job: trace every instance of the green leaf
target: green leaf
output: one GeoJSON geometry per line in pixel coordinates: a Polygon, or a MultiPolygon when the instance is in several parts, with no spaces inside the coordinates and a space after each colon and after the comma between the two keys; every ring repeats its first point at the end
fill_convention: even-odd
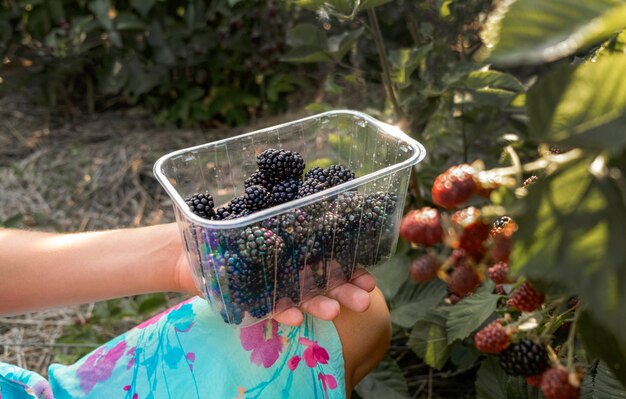
{"type": "Polygon", "coordinates": [[[530,131],[538,140],[564,144],[569,146],[596,149],[618,149],[626,144],[626,135],[623,128],[626,123],[626,74],[622,73],[626,68],[626,54],[621,54],[603,56],[596,62],[589,62],[581,65],[576,68],[564,67],[558,69],[547,76],[528,93],[528,112],[530,120],[530,131]]]}
{"type": "Polygon", "coordinates": [[[530,279],[565,293],[578,294],[596,320],[624,346],[626,326],[626,254],[623,249],[626,238],[626,200],[617,183],[610,178],[596,179],[588,171],[589,161],[580,160],[547,177],[543,178],[529,187],[529,193],[524,202],[525,207],[519,216],[519,226],[512,255],[512,272],[526,274],[530,279]]]}
{"type": "Polygon", "coordinates": [[[500,7],[491,15],[483,33],[484,47],[482,57],[493,63],[511,65],[539,63],[556,60],[609,37],[626,26],[626,4],[619,0],[519,0],[515,1],[509,0],[501,3],[500,7]]]}
{"type": "Polygon", "coordinates": [[[407,399],[411,396],[409,396],[407,383],[401,369],[395,361],[387,354],[377,367],[365,377],[355,388],[356,391],[362,399],[376,399],[380,398],[391,399],[407,399]]]}
{"type": "Polygon", "coordinates": [[[506,389],[508,377],[500,366],[497,358],[493,357],[488,357],[482,364],[478,372],[475,384],[477,393],[477,399],[501,399],[506,398],[506,389]]]}
{"type": "Polygon", "coordinates": [[[456,304],[450,308],[448,319],[446,326],[448,341],[452,342],[458,339],[463,339],[467,337],[475,330],[479,327],[492,315],[496,308],[499,296],[492,293],[494,288],[494,283],[490,280],[485,280],[481,287],[472,295],[464,298],[456,304]]]}
{"type": "Polygon", "coordinates": [[[456,366],[458,370],[467,370],[474,367],[482,354],[472,345],[456,344],[452,346],[450,359],[455,366],[456,366]]]}
{"type": "Polygon", "coordinates": [[[450,355],[451,349],[448,343],[445,326],[446,322],[446,317],[440,313],[436,313],[432,310],[421,319],[417,321],[412,330],[408,341],[408,345],[425,363],[434,368],[439,370],[445,365],[450,355]]]}
{"type": "Polygon", "coordinates": [[[587,354],[591,358],[603,359],[603,366],[608,366],[612,371],[612,376],[618,378],[625,387],[626,385],[626,346],[624,342],[620,342],[600,324],[594,320],[593,316],[589,312],[585,311],[580,315],[577,326],[579,332],[584,344],[587,354]]]}
{"type": "Polygon", "coordinates": [[[610,398],[614,399],[621,398],[626,398],[626,390],[615,377],[608,366],[603,362],[599,362],[587,370],[581,388],[581,399],[599,399],[610,398]]]}
{"type": "Polygon", "coordinates": [[[430,310],[441,302],[447,293],[447,287],[445,283],[438,279],[434,279],[426,283],[416,284],[409,280],[405,281],[391,302],[390,306],[391,310],[391,319],[394,324],[407,328],[413,326],[417,320],[430,310]]]}
{"type": "Polygon", "coordinates": [[[408,266],[410,262],[410,259],[407,255],[396,253],[393,257],[383,264],[371,271],[371,273],[374,277],[378,286],[384,295],[386,299],[390,300],[395,296],[401,286],[408,278],[408,266]]]}
{"type": "Polygon", "coordinates": [[[401,86],[406,86],[410,81],[410,77],[415,70],[425,59],[432,49],[433,45],[430,43],[419,48],[390,50],[388,58],[392,67],[391,73],[393,82],[401,86]]]}
{"type": "Polygon", "coordinates": [[[471,89],[483,89],[490,88],[501,89],[516,92],[520,92],[524,91],[524,87],[520,81],[512,75],[494,70],[479,70],[477,71],[473,71],[468,74],[466,78],[461,81],[461,86],[471,89]]]}
{"type": "Polygon", "coordinates": [[[130,3],[133,8],[139,12],[142,17],[146,17],[147,15],[154,6],[156,2],[156,0],[131,0],[130,3]]]}
{"type": "Polygon", "coordinates": [[[296,26],[287,33],[287,42],[291,49],[282,57],[285,61],[302,63],[309,62],[337,61],[341,60],[364,31],[363,27],[354,30],[341,33],[330,37],[326,37],[325,33],[315,25],[304,23],[296,26]]]}
{"type": "Polygon", "coordinates": [[[489,357],[482,364],[478,372],[476,382],[477,399],[538,399],[542,398],[537,389],[532,387],[527,384],[524,378],[520,377],[514,377],[506,375],[500,366],[497,357],[489,357]]]}

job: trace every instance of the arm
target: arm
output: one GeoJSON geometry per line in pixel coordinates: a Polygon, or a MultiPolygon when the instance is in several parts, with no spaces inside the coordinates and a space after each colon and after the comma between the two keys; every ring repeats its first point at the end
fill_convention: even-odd
{"type": "Polygon", "coordinates": [[[183,285],[193,289],[192,280],[181,282],[180,275],[175,274],[182,254],[179,235],[175,224],[141,228],[72,234],[59,234],[0,229],[0,314],[15,314],[52,307],[90,302],[143,293],[162,291],[183,291],[183,285]]]}
{"type": "MultiPolygon", "coordinates": [[[[0,315],[16,314],[59,306],[91,302],[126,296],[152,292],[176,291],[198,294],[183,249],[177,225],[173,223],[148,227],[72,234],[62,234],[0,229],[0,315]]],[[[323,319],[332,320],[339,315],[341,305],[358,312],[366,311],[370,304],[369,293],[375,286],[372,276],[367,273],[362,273],[350,282],[335,288],[325,296],[317,296],[302,304],[300,308],[291,308],[274,316],[277,321],[291,325],[299,325],[303,319],[301,310],[323,319]]]]}

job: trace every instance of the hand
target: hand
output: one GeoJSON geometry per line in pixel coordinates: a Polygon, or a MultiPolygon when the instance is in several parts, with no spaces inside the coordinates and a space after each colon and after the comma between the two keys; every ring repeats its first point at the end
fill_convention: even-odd
{"type": "MultiPolygon", "coordinates": [[[[370,297],[369,293],[375,289],[375,282],[372,276],[364,270],[359,270],[355,272],[352,280],[332,289],[325,295],[318,295],[304,302],[298,307],[293,307],[274,315],[274,319],[283,324],[297,326],[303,322],[303,312],[324,320],[333,320],[340,314],[340,305],[357,312],[364,312],[370,307],[370,297]]],[[[203,296],[197,289],[193,280],[191,269],[187,261],[186,256],[182,249],[182,245],[179,245],[180,251],[176,265],[176,271],[175,276],[182,291],[196,295],[203,296]]]]}

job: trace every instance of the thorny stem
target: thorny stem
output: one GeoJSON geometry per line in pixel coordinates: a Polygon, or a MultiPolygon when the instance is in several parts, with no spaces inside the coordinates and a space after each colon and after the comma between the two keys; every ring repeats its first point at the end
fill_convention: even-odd
{"type": "Polygon", "coordinates": [[[393,87],[389,65],[386,56],[386,51],[376,14],[373,8],[368,8],[367,10],[368,16],[372,29],[373,36],[377,49],[382,70],[383,70],[383,78],[385,89],[394,109],[394,111],[399,120],[405,119],[405,115],[397,100],[395,92],[393,87]]]}

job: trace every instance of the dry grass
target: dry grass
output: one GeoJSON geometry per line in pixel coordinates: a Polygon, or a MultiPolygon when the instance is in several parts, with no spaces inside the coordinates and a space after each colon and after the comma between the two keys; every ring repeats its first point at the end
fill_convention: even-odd
{"type": "MultiPolygon", "coordinates": [[[[212,141],[218,138],[294,119],[296,115],[282,116],[258,122],[254,126],[234,129],[226,127],[206,131],[155,127],[146,113],[136,110],[118,111],[89,116],[76,116],[71,120],[60,118],[47,108],[36,106],[19,96],[0,97],[0,188],[0,221],[16,215],[22,215],[22,223],[17,227],[46,231],[73,232],[148,225],[173,221],[174,217],[169,199],[153,176],[152,167],[158,157],[173,150],[212,141]]],[[[52,310],[13,317],[0,318],[0,360],[45,374],[55,348],[82,347],[84,343],[56,343],[64,327],[89,320],[93,304],[52,310]]]]}

